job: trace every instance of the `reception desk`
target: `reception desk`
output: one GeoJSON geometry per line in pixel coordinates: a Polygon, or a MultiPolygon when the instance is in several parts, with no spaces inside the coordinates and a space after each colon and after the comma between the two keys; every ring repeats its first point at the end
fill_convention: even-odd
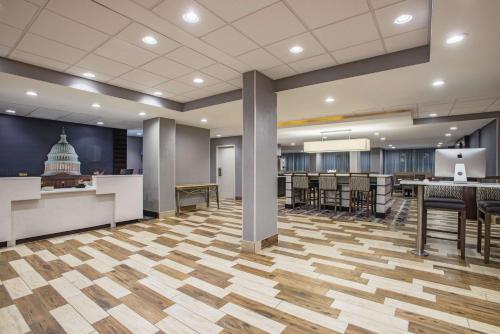
{"type": "Polygon", "coordinates": [[[115,227],[116,223],[140,219],[143,215],[143,184],[142,175],[113,175],[111,176],[94,176],[92,186],[85,188],[65,188],[46,191],[40,190],[41,182],[41,177],[5,178],[0,178],[0,242],[6,242],[11,247],[19,240],[102,226],[115,227]]]}
{"type": "MultiPolygon", "coordinates": [[[[370,181],[372,185],[376,187],[376,198],[375,213],[376,217],[383,218],[389,213],[392,205],[392,176],[383,174],[370,174],[370,181]]],[[[341,206],[344,208],[348,208],[349,204],[349,174],[336,173],[338,185],[341,187],[341,206]]],[[[286,194],[285,207],[292,207],[292,174],[284,174],[286,178],[286,194]]],[[[313,179],[319,177],[319,173],[307,173],[308,176],[313,179]]]]}

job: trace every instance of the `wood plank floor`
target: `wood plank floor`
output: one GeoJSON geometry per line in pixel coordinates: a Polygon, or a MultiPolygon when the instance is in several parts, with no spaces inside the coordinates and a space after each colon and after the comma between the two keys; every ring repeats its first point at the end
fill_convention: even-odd
{"type": "MultiPolygon", "coordinates": [[[[334,221],[324,217],[286,214],[279,217],[279,244],[256,255],[240,254],[241,222],[241,205],[237,202],[223,201],[220,209],[201,210],[170,219],[145,221],[111,230],[105,229],[46,240],[0,249],[0,333],[317,333],[500,333],[500,266],[497,252],[493,254],[493,264],[484,265],[475,250],[475,222],[469,222],[467,260],[461,261],[454,243],[430,238],[428,245],[429,257],[417,258],[408,252],[414,247],[415,225],[415,202],[411,202],[407,221],[403,226],[355,220],[334,221]]],[[[430,212],[432,224],[452,228],[456,215],[439,212],[430,212]]]]}

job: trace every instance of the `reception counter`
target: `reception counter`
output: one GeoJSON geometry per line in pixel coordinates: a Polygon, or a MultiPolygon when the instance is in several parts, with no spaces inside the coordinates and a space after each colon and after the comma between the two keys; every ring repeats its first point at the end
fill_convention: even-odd
{"type": "MultiPolygon", "coordinates": [[[[370,174],[370,180],[373,185],[376,186],[376,200],[375,213],[377,217],[384,218],[389,211],[392,205],[392,197],[391,193],[392,185],[392,176],[383,174],[370,174]]],[[[347,208],[349,205],[349,174],[336,173],[336,174],[342,193],[342,207],[347,208]]],[[[286,178],[286,194],[285,207],[291,207],[292,203],[292,174],[283,174],[286,178]]],[[[320,175],[317,173],[308,173],[308,177],[314,178],[320,175]]]]}
{"type": "Polygon", "coordinates": [[[41,189],[41,177],[0,178],[0,242],[6,242],[11,247],[19,240],[102,226],[115,227],[116,223],[143,218],[143,184],[142,175],[113,175],[111,176],[94,176],[92,185],[85,188],[65,188],[46,191],[41,189]]]}

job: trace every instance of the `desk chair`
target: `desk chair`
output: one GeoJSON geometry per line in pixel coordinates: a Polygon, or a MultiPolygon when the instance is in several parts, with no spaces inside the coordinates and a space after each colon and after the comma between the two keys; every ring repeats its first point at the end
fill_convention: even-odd
{"type": "Polygon", "coordinates": [[[425,187],[423,210],[424,244],[428,236],[426,231],[430,231],[446,233],[455,233],[447,230],[433,229],[427,228],[427,213],[428,209],[433,209],[447,211],[457,212],[458,218],[457,239],[439,238],[440,239],[457,241],[457,249],[461,249],[461,258],[465,260],[466,228],[466,216],[465,203],[463,199],[463,187],[440,185],[435,186],[429,186],[425,187]]]}
{"type": "Polygon", "coordinates": [[[320,209],[329,205],[333,205],[335,214],[337,211],[337,206],[341,207],[341,189],[342,188],[338,187],[337,178],[335,173],[330,173],[326,174],[320,174],[318,180],[319,201],[319,205],[320,209]]]}
{"type": "Polygon", "coordinates": [[[367,218],[370,216],[370,207],[372,215],[374,212],[374,193],[370,185],[370,179],[368,173],[349,173],[349,185],[350,189],[349,200],[349,215],[352,211],[353,205],[354,204],[358,210],[359,208],[363,209],[363,205],[366,205],[367,218]]]}
{"type": "Polygon", "coordinates": [[[490,239],[500,239],[497,237],[491,237],[491,225],[496,223],[496,222],[500,217],[500,189],[490,188],[477,188],[477,198],[478,202],[477,209],[478,210],[477,215],[478,222],[477,233],[477,251],[481,254],[482,246],[482,226],[484,223],[484,237],[485,241],[483,257],[486,264],[489,263],[490,253],[490,239]]]}

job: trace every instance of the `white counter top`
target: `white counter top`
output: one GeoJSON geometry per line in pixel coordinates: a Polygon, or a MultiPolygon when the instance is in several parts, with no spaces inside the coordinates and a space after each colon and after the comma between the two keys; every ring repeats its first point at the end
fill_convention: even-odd
{"type": "Polygon", "coordinates": [[[401,180],[399,184],[408,185],[412,185],[435,186],[448,186],[463,187],[486,188],[500,188],[500,183],[486,183],[472,182],[460,183],[456,183],[452,181],[439,181],[419,180],[401,180]]]}
{"type": "Polygon", "coordinates": [[[69,193],[86,192],[95,192],[96,190],[97,189],[93,186],[89,187],[83,188],[59,188],[52,190],[43,190],[42,188],[41,193],[42,195],[51,194],[69,193]]]}
{"type": "MultiPolygon", "coordinates": [[[[369,174],[370,177],[378,177],[385,178],[392,177],[392,175],[388,174],[369,174]]],[[[306,173],[307,175],[312,176],[317,176],[320,174],[335,174],[333,173],[306,173]]],[[[344,177],[348,177],[349,175],[349,173],[336,173],[336,176],[344,177]]],[[[293,174],[294,173],[286,173],[282,175],[285,176],[289,176],[293,174]]]]}

